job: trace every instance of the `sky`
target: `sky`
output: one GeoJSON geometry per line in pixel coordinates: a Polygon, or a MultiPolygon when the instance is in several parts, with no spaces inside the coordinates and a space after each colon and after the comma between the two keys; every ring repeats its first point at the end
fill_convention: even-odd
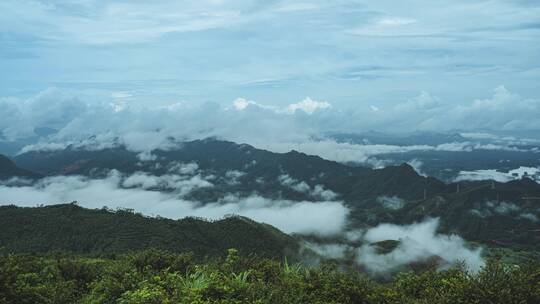
{"type": "MultiPolygon", "coordinates": [[[[540,1],[513,0],[465,1],[412,0],[408,1],[373,1],[339,0],[332,1],[224,0],[179,1],[63,0],[1,0],[0,8],[0,114],[6,118],[0,125],[3,138],[12,139],[27,136],[35,127],[72,128],[84,117],[106,117],[110,121],[117,112],[152,110],[156,118],[154,128],[164,128],[156,111],[198,108],[197,113],[214,113],[199,119],[229,116],[216,110],[246,112],[242,115],[261,120],[261,112],[268,112],[262,120],[283,120],[279,116],[287,116],[293,125],[316,132],[331,130],[397,130],[498,129],[505,130],[540,130],[540,1]]],[[[230,125],[248,119],[243,117],[229,120],[230,125]]],[[[107,130],[118,127],[107,122],[107,130]]],[[[185,114],[182,119],[197,119],[185,114]]],[[[99,132],[100,123],[91,132],[99,132]]],[[[277,123],[262,126],[269,128],[277,123]]]]}

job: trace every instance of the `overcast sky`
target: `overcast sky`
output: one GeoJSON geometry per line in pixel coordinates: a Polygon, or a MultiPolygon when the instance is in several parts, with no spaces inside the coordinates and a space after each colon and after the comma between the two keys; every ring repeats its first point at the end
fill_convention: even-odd
{"type": "Polygon", "coordinates": [[[0,4],[0,42],[1,88],[5,95],[27,95],[51,86],[60,87],[128,91],[135,95],[145,95],[145,99],[170,99],[228,101],[240,97],[275,103],[287,103],[309,96],[338,103],[390,102],[413,96],[424,90],[453,102],[488,96],[495,87],[501,85],[528,97],[538,97],[540,69],[540,1],[513,0],[487,1],[460,0],[366,1],[343,0],[327,1],[241,1],[201,0],[195,1],[41,0],[2,0],[0,4]]]}
{"type": "Polygon", "coordinates": [[[334,127],[347,114],[350,120],[363,123],[349,124],[350,128],[382,128],[392,121],[394,129],[411,128],[429,129],[470,128],[534,129],[539,128],[540,100],[540,1],[514,0],[472,1],[466,0],[357,1],[353,0],[309,1],[246,0],[242,1],[210,0],[185,1],[57,0],[1,0],[0,5],[0,102],[4,115],[20,122],[19,116],[32,111],[31,124],[61,128],[88,108],[98,104],[112,104],[112,110],[117,112],[128,107],[161,107],[181,104],[191,106],[211,102],[225,108],[233,106],[240,110],[256,106],[279,113],[294,114],[297,108],[310,115],[319,110],[344,112],[316,122],[334,127]],[[66,98],[66,94],[84,105],[53,106],[56,117],[52,123],[40,113],[50,111],[51,100],[66,98]],[[452,126],[445,125],[444,117],[448,114],[452,126]],[[496,118],[479,117],[484,113],[496,118]]]}

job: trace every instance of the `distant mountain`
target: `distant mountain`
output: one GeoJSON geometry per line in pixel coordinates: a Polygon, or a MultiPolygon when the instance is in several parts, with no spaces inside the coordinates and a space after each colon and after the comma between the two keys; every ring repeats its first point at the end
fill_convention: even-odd
{"type": "Polygon", "coordinates": [[[40,177],[40,175],[32,172],[28,170],[22,169],[16,166],[14,162],[13,162],[8,158],[6,156],[0,155],[0,180],[9,178],[13,177],[36,178],[40,177]]]}
{"type": "MultiPolygon", "coordinates": [[[[459,175],[460,171],[470,171],[488,169],[507,171],[523,166],[530,167],[540,167],[540,160],[537,155],[540,148],[537,142],[529,140],[521,140],[512,136],[500,137],[506,140],[497,139],[495,135],[491,138],[467,138],[456,132],[439,133],[435,132],[420,132],[400,134],[391,134],[373,131],[358,133],[332,133],[316,138],[320,140],[328,139],[343,143],[349,143],[359,145],[387,145],[409,147],[411,151],[402,151],[373,155],[370,159],[379,161],[388,165],[398,165],[405,162],[415,161],[420,164],[424,173],[445,181],[452,181],[459,175]],[[412,150],[412,146],[418,147],[412,150]]],[[[352,161],[350,165],[356,165],[352,161]]]]}
{"type": "Polygon", "coordinates": [[[95,254],[106,253],[118,253],[149,248],[156,248],[179,252],[190,251],[202,256],[221,255],[229,248],[236,248],[241,253],[272,257],[281,257],[286,254],[297,252],[297,240],[269,225],[259,223],[243,217],[231,217],[212,222],[194,218],[175,220],[145,217],[128,210],[95,210],[82,208],[73,203],[42,207],[26,208],[11,206],[0,206],[0,222],[3,226],[0,230],[0,250],[11,252],[44,252],[56,250],[95,254]]]}
{"type": "Polygon", "coordinates": [[[390,164],[398,164],[410,161],[414,159],[422,163],[422,171],[426,174],[445,181],[453,181],[458,175],[460,171],[472,171],[486,169],[491,169],[506,172],[523,166],[530,167],[540,167],[540,161],[537,151],[533,150],[525,152],[519,149],[530,149],[530,147],[519,146],[517,150],[491,149],[482,149],[467,151],[413,151],[402,153],[390,153],[378,156],[377,159],[383,159],[390,164]]]}
{"type": "Polygon", "coordinates": [[[231,185],[226,178],[215,182],[216,186],[212,189],[204,189],[204,193],[193,193],[195,199],[212,200],[224,192],[257,193],[272,197],[277,196],[294,200],[302,200],[311,199],[310,194],[293,190],[279,181],[279,177],[285,175],[300,182],[304,182],[313,188],[319,184],[339,194],[340,198],[355,205],[362,204],[383,194],[398,195],[410,200],[423,197],[424,189],[428,188],[430,193],[450,192],[451,188],[436,179],[423,177],[417,174],[410,165],[393,166],[378,170],[361,167],[354,167],[298,152],[278,153],[257,149],[249,145],[211,139],[186,142],[176,149],[151,151],[155,159],[151,161],[141,161],[136,153],[121,147],[94,151],[90,151],[69,147],[65,150],[51,151],[37,151],[24,153],[15,157],[16,163],[21,167],[48,175],[62,175],[71,174],[94,175],[114,169],[127,174],[143,171],[158,175],[166,174],[173,164],[195,162],[202,171],[222,177],[228,172],[235,171],[243,172],[236,184],[231,185]]]}

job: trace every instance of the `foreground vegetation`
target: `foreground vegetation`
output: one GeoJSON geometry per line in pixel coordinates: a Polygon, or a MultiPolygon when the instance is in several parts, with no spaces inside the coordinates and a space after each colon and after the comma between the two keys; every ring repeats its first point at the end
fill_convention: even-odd
{"type": "Polygon", "coordinates": [[[378,283],[357,272],[340,269],[328,263],[316,268],[306,268],[270,259],[251,257],[240,257],[235,249],[230,249],[227,256],[204,261],[191,254],[178,254],[157,250],[148,250],[134,253],[98,258],[64,253],[41,255],[0,255],[0,303],[230,303],[540,303],[540,264],[532,264],[520,266],[508,266],[492,259],[480,273],[471,274],[459,267],[440,272],[428,271],[421,274],[401,273],[390,283],[378,283]]]}

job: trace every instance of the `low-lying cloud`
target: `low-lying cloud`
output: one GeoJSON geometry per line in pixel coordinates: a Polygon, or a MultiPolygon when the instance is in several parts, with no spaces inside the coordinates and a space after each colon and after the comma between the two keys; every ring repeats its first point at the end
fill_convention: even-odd
{"type": "Polygon", "coordinates": [[[287,233],[310,234],[329,236],[341,233],[347,224],[349,209],[337,201],[327,201],[317,202],[303,201],[273,200],[255,195],[241,198],[234,195],[229,195],[215,202],[204,203],[183,199],[183,195],[197,187],[211,187],[211,183],[205,180],[199,174],[188,178],[165,176],[157,177],[142,173],[125,176],[116,171],[111,171],[107,177],[99,179],[93,179],[81,176],[66,176],[50,177],[40,180],[34,184],[7,182],[0,184],[0,204],[13,204],[21,206],[35,206],[39,204],[53,204],[78,201],[81,206],[89,208],[129,208],[150,216],[160,216],[175,219],[191,216],[218,219],[231,214],[241,215],[273,225],[287,233]],[[173,192],[163,192],[148,190],[162,183],[175,188],[173,192]]]}
{"type": "Polygon", "coordinates": [[[121,183],[121,186],[127,188],[157,189],[170,189],[175,190],[178,195],[183,196],[195,189],[200,188],[212,187],[213,184],[199,175],[188,177],[180,175],[168,175],[156,176],[141,172],[137,172],[125,178],[121,183]]]}
{"type": "MultiPolygon", "coordinates": [[[[462,238],[457,235],[447,235],[438,233],[439,218],[428,218],[423,221],[407,225],[399,225],[384,223],[377,226],[363,230],[351,230],[343,234],[346,241],[339,243],[318,243],[309,241],[303,242],[304,246],[324,258],[351,260],[355,263],[374,275],[384,275],[394,273],[410,266],[424,264],[427,268],[432,266],[438,269],[445,269],[453,265],[463,263],[470,272],[476,272],[484,266],[481,248],[471,249],[462,238]]],[[[308,262],[313,263],[321,262],[310,256],[308,262]]]]}
{"type": "MultiPolygon", "coordinates": [[[[245,216],[257,221],[270,224],[288,233],[326,237],[336,237],[346,240],[341,244],[326,244],[308,243],[308,248],[323,256],[339,259],[352,258],[359,265],[373,273],[388,273],[411,264],[436,259],[440,268],[463,261],[471,271],[477,271],[483,264],[480,249],[473,250],[466,247],[465,241],[457,235],[445,235],[437,233],[438,219],[428,219],[423,222],[402,226],[391,224],[383,224],[363,230],[349,230],[349,209],[340,201],[295,201],[268,199],[255,194],[245,197],[229,194],[218,200],[204,203],[187,199],[186,195],[192,190],[200,188],[213,187],[211,180],[217,177],[206,177],[194,163],[180,164],[172,166],[168,175],[156,176],[142,172],[126,175],[114,170],[102,178],[92,178],[81,176],[64,176],[48,177],[35,182],[19,179],[12,179],[0,183],[0,205],[14,204],[21,206],[35,206],[78,201],[81,206],[88,208],[128,208],[149,216],[159,216],[176,219],[192,216],[213,219],[219,219],[232,214],[245,216]],[[398,243],[397,247],[388,253],[379,253],[373,243],[394,239],[398,243]],[[156,191],[165,187],[168,191],[156,191]]],[[[536,214],[517,211],[513,204],[485,205],[497,212],[515,214],[526,220],[536,220],[536,214]]],[[[382,197],[378,200],[388,208],[398,208],[404,203],[399,197],[382,197]]],[[[310,191],[316,193],[317,187],[309,187],[310,191]]],[[[289,177],[295,183],[300,183],[289,177]]]]}
{"type": "Polygon", "coordinates": [[[407,162],[407,164],[408,164],[415,170],[418,175],[426,177],[428,176],[423,172],[422,167],[423,167],[423,163],[421,160],[417,159],[413,159],[407,162]]]}
{"type": "Polygon", "coordinates": [[[405,205],[405,201],[402,199],[396,196],[380,196],[375,200],[385,208],[393,210],[397,210],[403,208],[405,205]]]}
{"type": "Polygon", "coordinates": [[[518,220],[526,220],[535,223],[539,221],[538,216],[535,214],[540,214],[540,209],[534,210],[525,209],[512,202],[502,201],[486,201],[482,203],[477,208],[470,210],[471,214],[483,218],[495,216],[497,215],[502,216],[508,216],[518,220]]]}
{"type": "Polygon", "coordinates": [[[277,177],[280,184],[293,190],[297,192],[303,193],[308,195],[316,199],[323,200],[333,200],[337,198],[338,194],[328,189],[326,189],[321,185],[316,185],[312,187],[304,181],[300,181],[293,178],[287,174],[283,174],[277,177]]]}
{"type": "MultiPolygon", "coordinates": [[[[406,146],[383,144],[362,144],[343,142],[338,142],[332,139],[309,139],[304,141],[287,142],[283,141],[279,142],[264,142],[257,140],[252,140],[251,144],[258,148],[280,153],[284,153],[291,150],[295,150],[312,155],[317,155],[326,159],[341,162],[351,162],[367,164],[373,167],[379,167],[384,166],[384,162],[375,158],[375,156],[398,153],[419,152],[429,151],[452,152],[471,152],[477,150],[500,150],[522,152],[528,151],[509,146],[477,143],[468,141],[464,142],[456,142],[437,145],[410,145],[406,146]]],[[[424,174],[421,169],[422,163],[418,160],[410,160],[410,162],[420,174],[424,174]]]]}
{"type": "Polygon", "coordinates": [[[540,168],[519,166],[519,168],[505,172],[500,171],[493,169],[488,169],[469,171],[460,171],[457,176],[454,180],[455,182],[464,181],[475,181],[492,180],[503,183],[527,177],[540,183],[540,168]]]}
{"type": "Polygon", "coordinates": [[[358,249],[357,258],[357,263],[363,266],[370,271],[376,273],[382,273],[394,270],[412,263],[426,261],[431,258],[441,258],[441,265],[464,262],[468,269],[474,272],[479,270],[484,264],[481,254],[481,249],[471,249],[467,248],[465,241],[460,237],[456,235],[446,235],[437,233],[437,229],[439,225],[439,220],[435,218],[429,218],[422,222],[409,225],[402,226],[391,224],[381,224],[371,229],[367,230],[362,239],[367,243],[358,249]],[[398,246],[390,252],[385,254],[379,254],[374,246],[369,244],[379,242],[386,240],[392,240],[399,241],[398,246]]]}

